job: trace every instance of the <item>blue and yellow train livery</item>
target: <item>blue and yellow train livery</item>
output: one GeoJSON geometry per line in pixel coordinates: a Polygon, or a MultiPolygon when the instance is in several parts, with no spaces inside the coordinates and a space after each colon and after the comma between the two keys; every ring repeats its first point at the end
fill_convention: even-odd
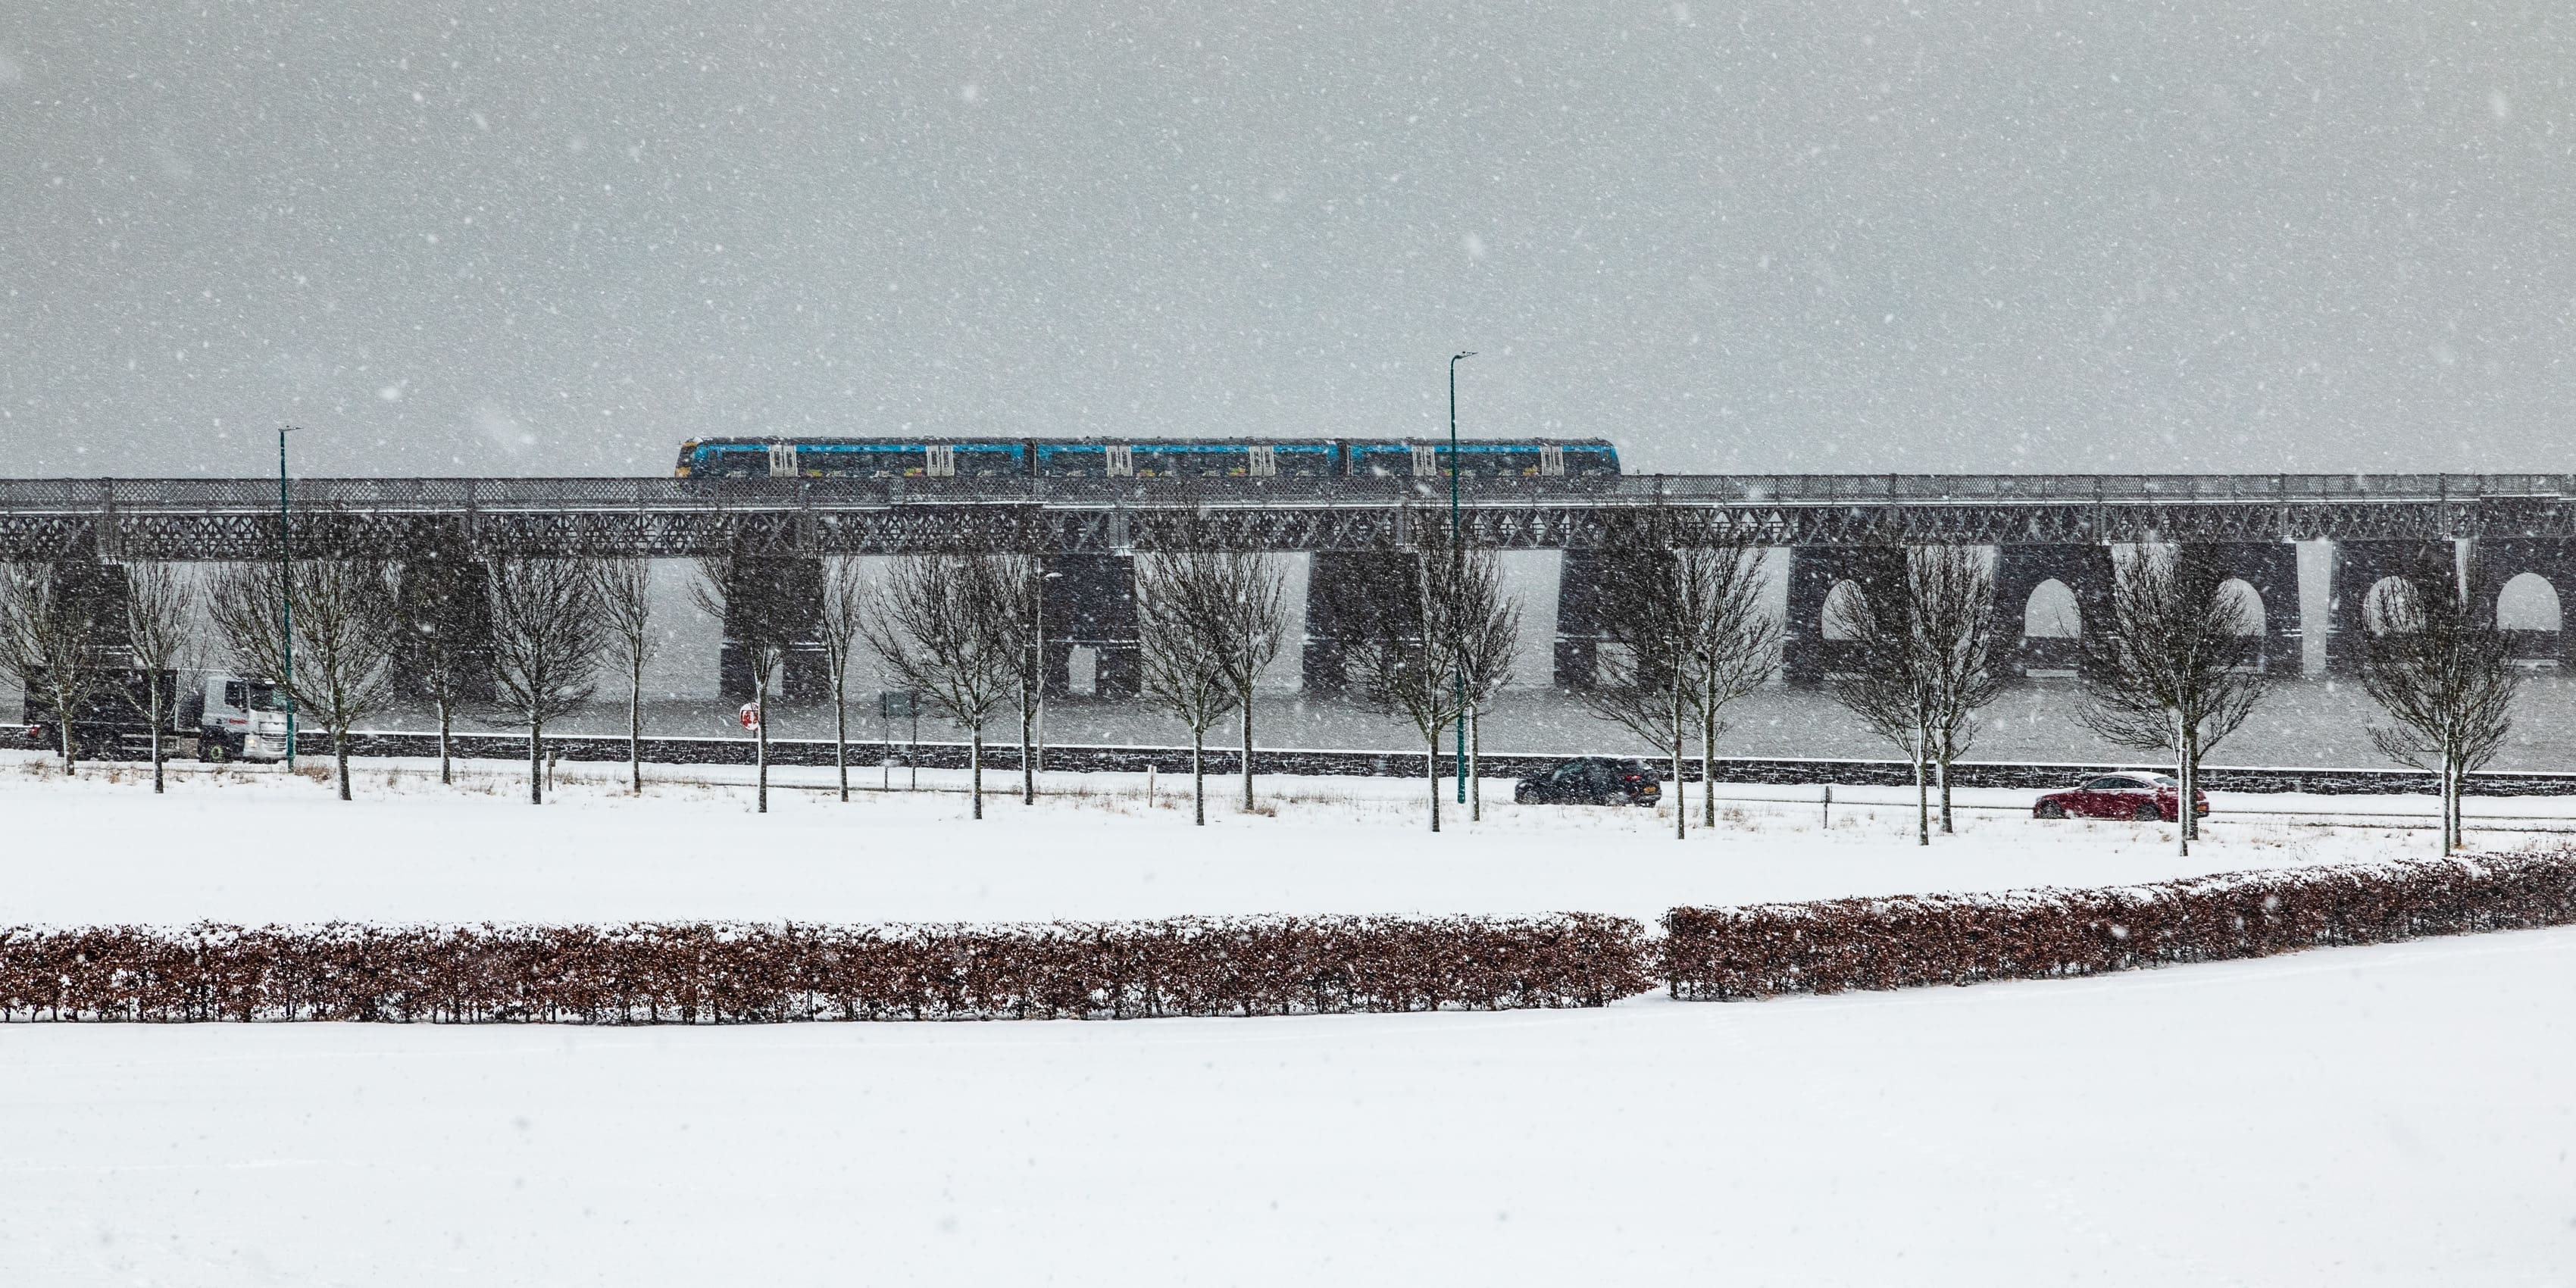
{"type": "MultiPolygon", "coordinates": [[[[1036,440],[989,438],[750,438],[690,440],[681,446],[676,472],[682,478],[795,478],[844,479],[1049,477],[1227,479],[1446,478],[1451,469],[1450,443],[1432,439],[1251,441],[1238,439],[1036,440]]],[[[1621,469],[1615,448],[1606,440],[1466,440],[1456,446],[1456,466],[1462,478],[1581,478],[1618,476],[1621,469]]]]}

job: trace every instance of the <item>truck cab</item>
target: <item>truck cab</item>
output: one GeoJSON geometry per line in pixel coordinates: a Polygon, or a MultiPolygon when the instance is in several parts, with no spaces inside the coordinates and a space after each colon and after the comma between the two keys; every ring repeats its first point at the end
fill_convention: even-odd
{"type": "Polygon", "coordinates": [[[206,760],[275,761],[286,756],[288,696],[270,680],[217,672],[204,675],[201,688],[183,701],[183,707],[198,707],[194,726],[199,736],[199,756],[206,760]]]}

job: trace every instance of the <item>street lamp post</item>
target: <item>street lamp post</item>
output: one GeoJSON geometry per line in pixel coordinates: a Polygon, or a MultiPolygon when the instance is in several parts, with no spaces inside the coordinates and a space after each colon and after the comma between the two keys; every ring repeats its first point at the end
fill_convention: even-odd
{"type": "MultiPolygon", "coordinates": [[[[1454,354],[1449,363],[1449,464],[1453,562],[1463,571],[1463,546],[1461,540],[1459,451],[1457,424],[1456,368],[1459,361],[1477,355],[1472,351],[1454,354]]],[[[1462,663],[1456,671],[1456,701],[1458,709],[1455,732],[1458,804],[1464,805],[1468,800],[1465,689],[1462,663]]],[[[1453,577],[1453,593],[1460,579],[1453,577]]]]}
{"type": "Polygon", "coordinates": [[[289,773],[294,772],[297,737],[296,706],[292,690],[293,678],[291,584],[292,568],[287,453],[287,434],[298,427],[282,425],[279,431],[279,497],[281,552],[281,605],[283,668],[279,691],[286,704],[286,732],[285,761],[289,773]]]}
{"type": "MultiPolygon", "coordinates": [[[[1037,580],[1033,596],[1032,669],[1033,673],[1035,744],[1030,781],[1034,795],[1034,775],[1043,770],[1045,742],[1045,684],[1047,679],[1043,622],[1043,599],[1046,582],[1063,577],[1061,572],[1043,570],[1037,580]]],[[[1043,569],[1042,557],[1039,566],[1043,569]]]]}

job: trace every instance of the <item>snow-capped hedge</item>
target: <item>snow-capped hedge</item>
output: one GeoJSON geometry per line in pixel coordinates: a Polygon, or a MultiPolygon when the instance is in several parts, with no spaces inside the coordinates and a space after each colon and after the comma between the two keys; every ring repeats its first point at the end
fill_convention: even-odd
{"type": "Polygon", "coordinates": [[[2057,977],[2434,935],[2576,923],[2576,851],[2222,875],[2137,886],[1672,910],[1658,941],[1634,920],[1583,913],[1530,918],[1262,917],[1131,922],[847,927],[726,923],[535,926],[110,927],[0,930],[0,1018],[11,1020],[364,1020],[454,1022],[683,1023],[917,1019],[1121,1018],[1597,1006],[1665,984],[1676,998],[1712,999],[2057,977]]]}
{"type": "Polygon", "coordinates": [[[2083,975],[2160,964],[2257,957],[2321,946],[2379,943],[2415,937],[2576,923],[2576,852],[2561,851],[2233,874],[2091,890],[1837,900],[1730,908],[1678,908],[1663,917],[1660,970],[1673,997],[1718,999],[2083,975]]]}
{"type": "Polygon", "coordinates": [[[1593,1006],[1653,988],[1651,942],[1633,919],[1569,913],[1539,918],[1262,917],[1095,924],[835,926],[700,923],[603,926],[371,926],[18,929],[0,932],[0,1008],[10,1020],[361,1020],[466,1022],[683,1023],[869,1019],[1117,1018],[1593,1006]]]}

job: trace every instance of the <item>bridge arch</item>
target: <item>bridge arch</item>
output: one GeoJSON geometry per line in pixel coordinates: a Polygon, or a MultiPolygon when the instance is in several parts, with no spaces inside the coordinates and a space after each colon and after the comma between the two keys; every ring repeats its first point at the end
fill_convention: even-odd
{"type": "Polygon", "coordinates": [[[2563,629],[2562,605],[2556,588],[2549,579],[2535,572],[2526,571],[2511,578],[2500,588],[2496,610],[2498,628],[2509,631],[2557,632],[2563,629]]]}
{"type": "Polygon", "coordinates": [[[2217,595],[2240,605],[2245,614],[2246,628],[2238,634],[2259,638],[2265,634],[2268,621],[2266,606],[2261,595],[2250,582],[2242,578],[2229,578],[2218,587],[2217,595]]]}
{"type": "Polygon", "coordinates": [[[1854,637],[1843,619],[1850,607],[1857,607],[1863,593],[1857,581],[1846,578],[1835,582],[1824,598],[1818,625],[1819,638],[1829,642],[1850,642],[1854,637]]]}
{"type": "Polygon", "coordinates": [[[2080,603],[2073,589],[2060,579],[2047,578],[2033,588],[2023,608],[2022,636],[2026,639],[2075,639],[2082,635],[2080,603]]]}

